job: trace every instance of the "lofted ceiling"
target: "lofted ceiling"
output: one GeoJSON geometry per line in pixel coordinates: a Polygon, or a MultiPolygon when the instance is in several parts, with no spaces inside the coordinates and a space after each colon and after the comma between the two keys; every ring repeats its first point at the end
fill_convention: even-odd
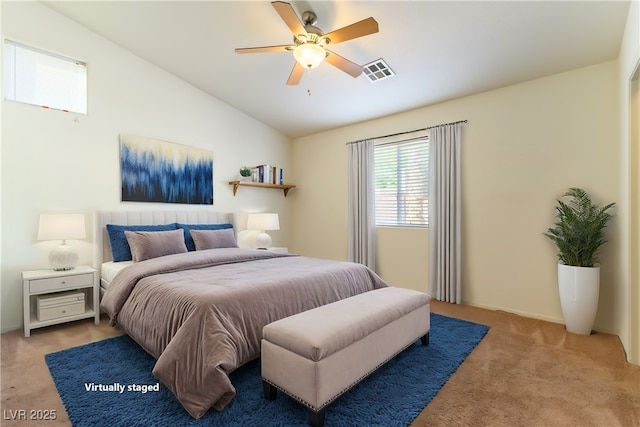
{"type": "Polygon", "coordinates": [[[252,117],[293,138],[413,109],[615,59],[618,55],[629,6],[627,1],[291,1],[299,17],[306,10],[314,11],[318,18],[316,25],[326,33],[369,17],[375,17],[380,32],[331,46],[334,52],[360,65],[383,58],[397,76],[374,83],[363,75],[353,78],[327,63],[305,73],[299,85],[289,87],[286,82],[295,62],[290,52],[243,54],[234,53],[234,48],[292,44],[292,33],[268,1],[42,1],[49,7],[252,117]]]}

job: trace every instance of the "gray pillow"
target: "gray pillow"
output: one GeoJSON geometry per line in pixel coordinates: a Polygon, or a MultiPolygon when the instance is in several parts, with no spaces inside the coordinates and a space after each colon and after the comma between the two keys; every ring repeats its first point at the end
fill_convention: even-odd
{"type": "Polygon", "coordinates": [[[202,250],[222,248],[236,248],[238,245],[233,229],[207,230],[192,230],[190,232],[195,244],[195,250],[202,250]]]}
{"type": "Polygon", "coordinates": [[[133,261],[138,262],[149,259],[168,255],[187,252],[186,245],[184,239],[184,233],[182,229],[167,231],[151,231],[149,232],[124,230],[124,232],[130,247],[133,261]]]}

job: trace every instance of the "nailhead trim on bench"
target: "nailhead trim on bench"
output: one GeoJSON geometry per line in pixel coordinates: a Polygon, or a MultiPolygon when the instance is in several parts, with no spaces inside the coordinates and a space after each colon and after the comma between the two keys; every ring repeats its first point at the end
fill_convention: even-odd
{"type": "Polygon", "coordinates": [[[417,337],[407,345],[376,366],[371,370],[362,376],[320,407],[317,408],[300,398],[288,392],[270,381],[263,378],[263,381],[271,385],[313,411],[318,412],[325,408],[341,396],[374,372],[412,345],[419,339],[425,336],[427,337],[427,342],[428,344],[429,331],[425,334],[417,337]]]}

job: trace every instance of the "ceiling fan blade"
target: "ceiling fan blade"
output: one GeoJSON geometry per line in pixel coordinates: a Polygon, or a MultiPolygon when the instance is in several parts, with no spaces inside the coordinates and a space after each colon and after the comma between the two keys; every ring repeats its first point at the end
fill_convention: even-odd
{"type": "Polygon", "coordinates": [[[330,43],[334,44],[357,38],[379,32],[378,23],[374,18],[371,17],[358,22],[331,32],[323,36],[329,39],[330,43]]]}
{"type": "Polygon", "coordinates": [[[305,68],[296,61],[296,62],[289,77],[287,81],[287,85],[298,85],[305,71],[305,68]]]}
{"type": "Polygon", "coordinates": [[[359,76],[363,72],[363,68],[359,65],[331,51],[327,50],[328,55],[326,59],[327,62],[348,74],[355,78],[359,76]]]}
{"type": "Polygon", "coordinates": [[[298,17],[292,6],[288,3],[280,1],[275,1],[271,3],[274,8],[292,32],[294,36],[303,35],[307,34],[302,23],[298,17]]]}
{"type": "Polygon", "coordinates": [[[249,53],[254,53],[275,52],[288,51],[292,49],[292,46],[286,45],[278,45],[276,46],[253,47],[251,48],[235,48],[235,52],[240,54],[249,53]]]}

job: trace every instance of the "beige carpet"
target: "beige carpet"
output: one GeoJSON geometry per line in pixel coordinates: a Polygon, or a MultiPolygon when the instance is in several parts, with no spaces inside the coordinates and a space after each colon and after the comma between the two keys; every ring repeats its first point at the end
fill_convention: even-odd
{"type": "Polygon", "coordinates": [[[491,325],[491,330],[411,426],[601,426],[640,426],[640,367],[628,364],[618,337],[605,334],[583,336],[567,333],[564,326],[509,314],[437,302],[433,304],[433,312],[491,325]]]}
{"type": "MultiPolygon", "coordinates": [[[[640,426],[640,368],[626,363],[619,339],[615,336],[603,334],[580,336],[565,333],[564,326],[508,314],[433,301],[433,312],[489,325],[492,329],[411,426],[640,426]]],[[[118,335],[118,331],[108,327],[105,318],[97,328],[90,320],[34,330],[30,338],[24,338],[20,330],[1,335],[1,426],[70,426],[68,419],[44,361],[44,354],[70,347],[118,335]],[[10,420],[19,410],[25,410],[28,419],[31,410],[56,410],[56,421],[10,420]]]]}

